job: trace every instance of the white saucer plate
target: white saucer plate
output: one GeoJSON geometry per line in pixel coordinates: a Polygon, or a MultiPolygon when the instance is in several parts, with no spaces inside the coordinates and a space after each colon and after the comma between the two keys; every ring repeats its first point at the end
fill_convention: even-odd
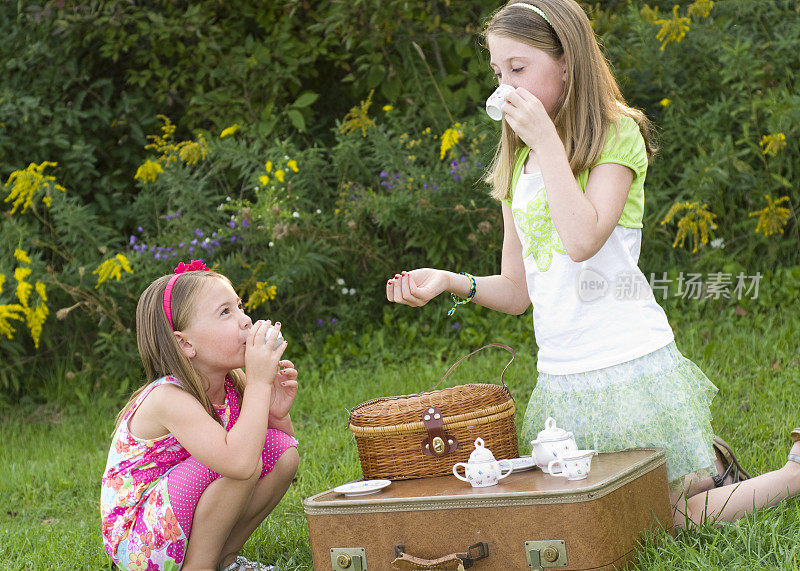
{"type": "Polygon", "coordinates": [[[509,460],[513,468],[513,472],[517,472],[526,471],[535,468],[536,464],[533,458],[529,456],[523,457],[516,458],[509,460]]]}
{"type": "Polygon", "coordinates": [[[391,484],[391,480],[379,479],[374,480],[360,480],[347,483],[334,488],[334,492],[343,494],[349,497],[366,495],[375,493],[388,486],[391,484]]]}

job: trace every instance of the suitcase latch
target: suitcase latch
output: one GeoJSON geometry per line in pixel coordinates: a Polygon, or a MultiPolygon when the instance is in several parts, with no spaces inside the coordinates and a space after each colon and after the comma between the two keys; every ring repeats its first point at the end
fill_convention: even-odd
{"type": "Polygon", "coordinates": [[[525,542],[525,550],[526,558],[529,568],[534,571],[540,571],[545,568],[558,567],[562,567],[567,565],[567,556],[565,542],[562,540],[545,540],[543,541],[529,541],[525,542]]]}
{"type": "Polygon", "coordinates": [[[442,457],[454,451],[458,448],[458,441],[454,436],[445,434],[444,430],[443,419],[441,412],[437,407],[429,407],[423,414],[422,421],[427,432],[427,437],[422,441],[421,445],[423,453],[430,456],[442,457]]]}
{"type": "Polygon", "coordinates": [[[367,571],[366,554],[364,548],[330,548],[331,559],[331,563],[333,571],[367,571]]]}

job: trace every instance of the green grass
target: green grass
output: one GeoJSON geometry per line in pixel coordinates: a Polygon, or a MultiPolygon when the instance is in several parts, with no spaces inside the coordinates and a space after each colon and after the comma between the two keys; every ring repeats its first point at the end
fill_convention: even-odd
{"type": "MultiPolygon", "coordinates": [[[[111,569],[100,540],[98,494],[118,399],[100,394],[88,404],[69,403],[4,407],[0,413],[0,568],[7,569],[111,569]]],[[[401,358],[402,348],[392,348],[390,334],[379,341],[361,340],[364,359],[335,366],[321,356],[298,364],[301,374],[301,393],[292,412],[301,446],[301,463],[296,484],[244,548],[246,556],[279,563],[283,570],[312,569],[302,499],[360,476],[357,450],[347,427],[349,409],[372,397],[418,392],[431,387],[466,346],[442,358],[401,358]]],[[[702,368],[721,390],[713,406],[715,430],[735,447],[745,467],[757,474],[783,465],[788,447],[787,431],[800,423],[800,372],[797,353],[798,322],[794,314],[787,319],[783,312],[738,316],[727,310],[707,317],[699,312],[672,316],[679,348],[702,368]]],[[[800,502],[792,500],[772,509],[763,510],[735,524],[683,533],[674,539],[645,543],[637,556],[638,569],[800,569],[800,502]]],[[[535,379],[535,358],[516,334],[498,335],[493,339],[518,348],[518,357],[505,376],[521,415],[535,379]]],[[[505,363],[504,352],[492,348],[466,362],[448,384],[492,380],[505,363]]],[[[53,378],[53,393],[65,394],[63,378],[53,378]]],[[[488,323],[495,332],[504,330],[502,317],[488,323]]]]}

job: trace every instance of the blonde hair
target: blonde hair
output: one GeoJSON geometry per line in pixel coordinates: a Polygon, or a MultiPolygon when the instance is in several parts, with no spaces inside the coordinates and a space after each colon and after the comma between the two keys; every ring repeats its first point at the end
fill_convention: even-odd
{"type": "MultiPolygon", "coordinates": [[[[162,276],[149,285],[139,298],[136,312],[137,344],[147,380],[145,384],[133,393],[129,400],[117,416],[115,430],[140,394],[152,382],[165,376],[174,376],[180,381],[182,389],[197,399],[214,419],[221,423],[221,419],[205,391],[201,377],[183,352],[174,333],[187,327],[194,312],[195,301],[200,290],[210,279],[221,279],[231,284],[225,276],[211,271],[190,271],[182,274],[175,282],[171,294],[171,311],[174,327],[174,332],[164,312],[163,303],[164,293],[171,275],[162,276]]],[[[244,374],[239,368],[228,373],[239,396],[244,393],[244,374]]]]}
{"type": "MultiPolygon", "coordinates": [[[[640,110],[628,107],[601,51],[588,18],[580,6],[573,0],[510,0],[506,5],[495,12],[484,29],[484,40],[493,35],[512,39],[543,51],[555,59],[564,57],[566,77],[563,93],[554,110],[553,122],[564,145],[571,169],[576,176],[594,165],[603,150],[608,130],[620,115],[627,115],[636,121],[644,137],[649,160],[655,153],[656,149],[650,122],[640,110]],[[536,12],[527,8],[513,5],[522,3],[537,7],[546,14],[550,24],[536,12]]],[[[525,145],[503,120],[501,137],[486,179],[492,186],[492,196],[499,201],[508,198],[516,155],[525,145]]]]}

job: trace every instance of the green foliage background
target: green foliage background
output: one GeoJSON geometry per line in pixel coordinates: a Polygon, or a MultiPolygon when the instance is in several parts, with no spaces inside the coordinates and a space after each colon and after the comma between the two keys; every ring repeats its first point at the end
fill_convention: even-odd
{"type": "MultiPolygon", "coordinates": [[[[413,353],[432,355],[493,340],[502,332],[532,348],[529,317],[506,318],[472,307],[459,309],[458,322],[444,318],[445,299],[420,312],[384,302],[384,281],[403,268],[431,266],[482,274],[497,272],[502,235],[500,212],[480,178],[497,141],[497,127],[481,110],[493,83],[480,37],[481,26],[500,3],[475,0],[168,1],[140,2],[113,0],[26,2],[0,3],[0,181],[32,162],[57,161],[53,174],[67,191],[54,193],[50,209],[37,202],[24,215],[5,205],[0,227],[0,273],[6,276],[0,304],[13,303],[14,249],[30,254],[32,277],[47,284],[49,314],[38,350],[19,321],[12,339],[2,338],[0,384],[5,399],[89,398],[95,391],[125,392],[141,380],[132,328],[136,298],[148,283],[183,259],[201,257],[231,278],[247,301],[265,283],[277,286],[277,296],[254,309],[252,316],[283,320],[295,356],[337,364],[362,358],[359,339],[380,337],[399,358],[413,353]],[[208,143],[208,157],[193,165],[177,160],[154,183],[133,179],[139,165],[158,156],[144,147],[163,125],[161,114],[176,124],[175,141],[194,141],[200,132],[208,143]],[[98,285],[95,268],[119,252],[127,256],[134,271],[98,285]],[[67,394],[54,394],[41,379],[45,370],[63,370],[70,382],[67,394]],[[441,159],[442,136],[454,126],[462,135],[441,159]],[[234,135],[220,139],[223,128],[241,125],[234,135]]],[[[643,2],[608,1],[583,2],[630,104],[644,109],[659,128],[661,151],[649,172],[642,267],[645,272],[763,273],[759,299],[665,300],[670,313],[688,309],[756,311],[761,306],[800,310],[800,239],[798,234],[800,101],[795,84],[800,38],[796,1],[717,0],[707,17],[691,16],[685,38],[659,49],[658,26],[642,15],[643,2]],[[673,246],[675,226],[659,224],[674,202],[705,202],[718,219],[713,235],[725,248],[703,245],[696,254],[673,246]],[[782,235],[757,234],[751,213],[766,207],[766,196],[787,197],[791,215],[782,235]],[[762,136],[783,133],[788,144],[774,155],[763,153],[762,136]]],[[[673,2],[650,2],[661,19],[670,19],[673,2]]]]}

